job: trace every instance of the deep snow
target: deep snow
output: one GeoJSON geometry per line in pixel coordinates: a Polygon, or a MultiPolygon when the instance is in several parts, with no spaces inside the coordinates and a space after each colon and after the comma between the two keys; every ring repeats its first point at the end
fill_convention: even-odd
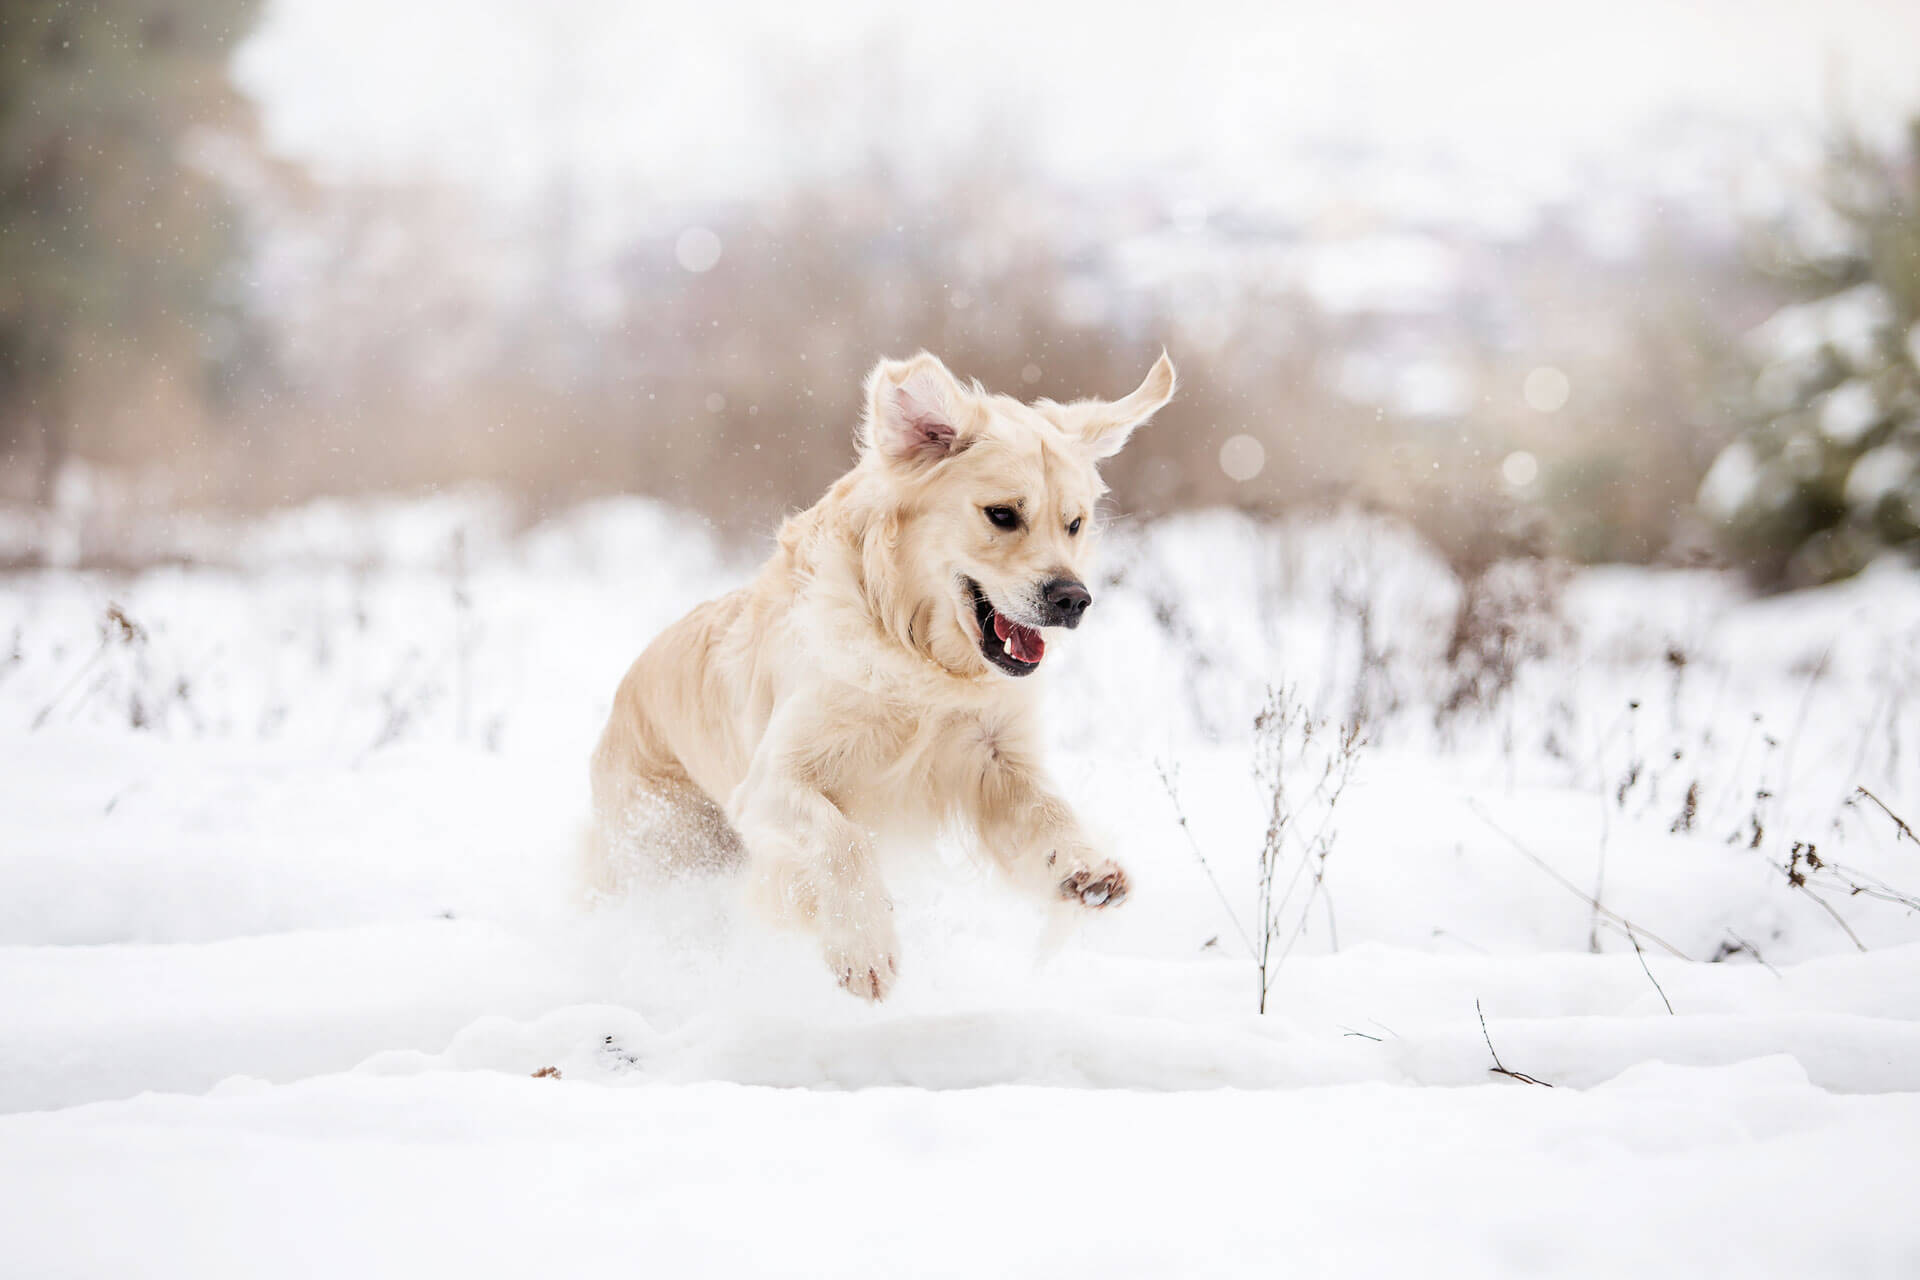
{"type": "Polygon", "coordinates": [[[1061,779],[1137,882],[1122,912],[1066,925],[1011,896],[945,846],[892,867],[904,949],[895,998],[870,1009],[839,993],[806,942],[765,932],[717,881],[679,883],[588,909],[573,878],[588,750],[619,672],[658,627],[748,571],[681,513],[639,501],[595,504],[520,533],[497,505],[482,497],[309,507],[250,524],[150,531],[146,550],[201,562],[122,577],[59,571],[0,580],[0,1270],[29,1275],[522,1273],[536,1267],[856,1274],[1581,1273],[1914,1274],[1920,1227],[1907,1202],[1920,1166],[1920,916],[1920,853],[1856,787],[1912,818],[1920,807],[1920,582],[1891,564],[1841,587],[1757,602],[1711,571],[1604,569],[1568,574],[1552,609],[1522,572],[1497,618],[1518,672],[1505,694],[1443,711],[1460,678],[1443,660],[1459,585],[1434,557],[1394,529],[1354,517],[1272,528],[1217,514],[1113,530],[1091,624],[1048,654],[1061,779]],[[1263,803],[1252,775],[1251,717],[1274,682],[1332,720],[1364,707],[1369,744],[1338,811],[1321,894],[1282,918],[1290,940],[1266,1016],[1234,923],[1177,823],[1163,768],[1226,900],[1251,928],[1263,803]],[[1786,876],[1795,841],[1813,841],[1823,864],[1801,888],[1786,876]],[[1582,900],[1596,889],[1642,949],[1582,900]]]}

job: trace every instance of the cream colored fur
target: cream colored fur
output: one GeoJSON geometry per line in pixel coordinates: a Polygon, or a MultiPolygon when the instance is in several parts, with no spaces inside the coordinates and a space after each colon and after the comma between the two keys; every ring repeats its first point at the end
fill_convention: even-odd
{"type": "Polygon", "coordinates": [[[785,521],[776,550],[750,585],[699,607],[657,637],[626,673],[591,765],[595,815],[592,876],[607,889],[638,861],[670,869],[745,861],[759,901],[782,921],[812,931],[839,983],[864,998],[883,998],[897,975],[899,943],[874,854],[876,837],[928,838],[945,826],[969,832],[983,854],[1016,884],[1041,897],[1103,907],[1126,897],[1126,874],[1095,848],[1043,768],[1037,693],[1051,654],[1030,677],[1009,676],[987,661],[968,578],[1000,615],[1038,628],[1046,618],[1045,583],[1088,579],[1103,487],[1095,467],[1172,396],[1176,375],[1164,354],[1139,388],[1122,400],[1028,404],[961,383],[931,354],[880,363],[869,378],[859,462],[810,509],[785,521]],[[997,506],[1017,509],[1020,528],[998,529],[986,513],[997,506]]]}

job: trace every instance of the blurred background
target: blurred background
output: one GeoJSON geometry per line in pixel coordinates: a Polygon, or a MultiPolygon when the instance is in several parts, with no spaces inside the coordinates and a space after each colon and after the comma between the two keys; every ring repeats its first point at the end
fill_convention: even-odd
{"type": "Polygon", "coordinates": [[[1852,0],[1585,5],[1373,0],[1333,7],[1201,0],[1180,7],[982,3],[939,14],[850,0],[674,6],[583,0],[10,0],[0,10],[0,557],[13,564],[135,562],[161,555],[154,522],[189,513],[260,511],[330,494],[497,490],[528,520],[610,491],[667,496],[738,535],[762,534],[848,465],[861,376],[877,357],[927,348],[994,389],[1059,399],[1125,392],[1165,344],[1181,366],[1183,395],[1109,472],[1123,509],[1143,515],[1216,504],[1267,514],[1352,505],[1400,516],[1464,571],[1521,551],[1589,561],[1729,561],[1769,588],[1828,581],[1920,536],[1920,6],[1852,0]]]}

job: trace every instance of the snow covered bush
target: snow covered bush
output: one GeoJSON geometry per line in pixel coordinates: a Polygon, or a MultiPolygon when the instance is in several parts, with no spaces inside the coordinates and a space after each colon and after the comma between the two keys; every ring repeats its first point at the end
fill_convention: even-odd
{"type": "Polygon", "coordinates": [[[1748,397],[1749,426],[1722,451],[1702,483],[1699,505],[1756,579],[1772,585],[1804,585],[1849,576],[1883,549],[1920,543],[1920,121],[1914,122],[1906,156],[1886,159],[1855,140],[1835,147],[1823,196],[1819,247],[1794,253],[1794,271],[1821,289],[1823,296],[1785,307],[1753,332],[1750,345],[1757,369],[1748,397]]]}

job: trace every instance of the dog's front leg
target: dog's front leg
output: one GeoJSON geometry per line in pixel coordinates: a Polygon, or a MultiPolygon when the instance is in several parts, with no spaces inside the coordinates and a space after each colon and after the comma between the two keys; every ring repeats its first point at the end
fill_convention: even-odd
{"type": "Polygon", "coordinates": [[[817,934],[827,965],[847,991],[870,1000],[884,999],[896,977],[898,944],[892,917],[892,904],[876,869],[871,835],[849,819],[811,777],[804,716],[792,713],[775,717],[731,803],[731,818],[745,843],[757,898],[777,918],[817,934]]]}
{"type": "Polygon", "coordinates": [[[1093,845],[1070,807],[1058,794],[1035,755],[1003,740],[989,742],[987,757],[979,765],[968,808],[982,847],[1016,882],[1047,899],[1072,901],[1092,909],[1116,906],[1129,895],[1129,883],[1125,871],[1093,845]]]}

